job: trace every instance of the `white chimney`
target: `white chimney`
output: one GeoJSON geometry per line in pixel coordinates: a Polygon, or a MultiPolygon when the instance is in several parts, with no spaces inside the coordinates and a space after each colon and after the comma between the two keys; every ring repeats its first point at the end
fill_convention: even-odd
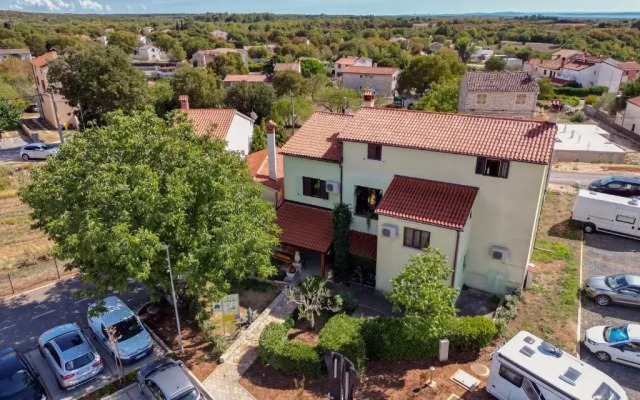
{"type": "Polygon", "coordinates": [[[557,118],[559,113],[562,109],[562,101],[559,99],[552,99],[549,108],[548,112],[549,116],[549,122],[554,124],[557,122],[557,118]]]}
{"type": "Polygon", "coordinates": [[[372,90],[363,90],[362,94],[362,98],[361,107],[374,107],[375,103],[375,92],[372,90]]]}
{"type": "Polygon", "coordinates": [[[269,177],[271,180],[278,181],[277,164],[276,139],[276,124],[272,121],[268,121],[266,125],[267,127],[267,140],[269,173],[269,177]]]}

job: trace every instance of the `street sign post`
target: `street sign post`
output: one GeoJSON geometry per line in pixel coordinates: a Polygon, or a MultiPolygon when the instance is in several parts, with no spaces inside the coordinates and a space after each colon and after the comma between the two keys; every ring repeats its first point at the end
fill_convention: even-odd
{"type": "MultiPolygon", "coordinates": [[[[239,309],[239,294],[230,294],[221,299],[220,303],[221,307],[223,326],[223,332],[226,336],[226,322],[233,322],[240,318],[239,309]]],[[[215,309],[215,302],[214,307],[215,309]]]]}

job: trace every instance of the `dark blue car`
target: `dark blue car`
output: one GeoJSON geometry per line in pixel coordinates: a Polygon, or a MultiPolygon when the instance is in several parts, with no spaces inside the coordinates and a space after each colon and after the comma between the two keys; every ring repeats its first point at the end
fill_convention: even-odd
{"type": "Polygon", "coordinates": [[[7,348],[0,351],[0,400],[47,400],[44,389],[38,379],[38,376],[21,354],[12,348],[7,348]]]}

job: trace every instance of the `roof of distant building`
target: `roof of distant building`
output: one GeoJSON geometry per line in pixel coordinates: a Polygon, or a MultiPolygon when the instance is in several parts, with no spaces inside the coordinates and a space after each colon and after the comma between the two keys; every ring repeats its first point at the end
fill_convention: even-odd
{"type": "Polygon", "coordinates": [[[51,51],[51,52],[44,53],[44,54],[30,61],[31,64],[39,68],[46,66],[49,60],[55,59],[57,55],[56,52],[51,51]]]}
{"type": "Polygon", "coordinates": [[[621,69],[626,70],[640,70],[640,63],[639,63],[635,61],[631,61],[627,62],[622,62],[618,63],[618,67],[621,69]]]}
{"type": "Polygon", "coordinates": [[[0,49],[0,55],[4,55],[23,54],[31,54],[30,50],[28,49],[0,49]]]}
{"type": "Polygon", "coordinates": [[[296,62],[292,62],[294,63],[276,63],[274,66],[274,72],[278,72],[293,71],[300,72],[300,67],[301,69],[300,63],[296,62]]]}
{"type": "MultiPolygon", "coordinates": [[[[269,174],[268,149],[264,149],[250,154],[246,157],[249,172],[255,181],[275,190],[280,190],[284,181],[283,157],[281,156],[277,157],[277,172],[278,180],[276,181],[270,179],[269,174]]],[[[277,153],[279,156],[281,152],[281,148],[276,148],[277,153]]]]}
{"type": "Polygon", "coordinates": [[[356,66],[348,66],[344,69],[343,74],[358,74],[379,75],[392,75],[400,71],[398,68],[384,67],[374,67],[356,66]]]}
{"type": "Polygon", "coordinates": [[[268,76],[257,74],[246,74],[244,75],[227,75],[224,80],[224,82],[229,83],[242,82],[246,82],[257,83],[266,82],[268,76]]]}
{"type": "Polygon", "coordinates": [[[225,140],[234,117],[237,115],[247,118],[249,118],[241,114],[234,109],[212,109],[190,109],[186,110],[189,119],[192,123],[194,127],[194,133],[199,136],[211,135],[211,137],[225,140]]]}
{"type": "Polygon", "coordinates": [[[539,93],[540,89],[538,83],[526,72],[474,72],[470,71],[466,73],[464,81],[468,91],[475,92],[532,92],[539,93]]]}
{"type": "Polygon", "coordinates": [[[344,128],[347,123],[353,119],[353,115],[321,112],[315,112],[304,124],[288,141],[282,148],[282,154],[301,157],[337,162],[341,161],[341,145],[336,139],[340,131],[344,128]]]}
{"type": "Polygon", "coordinates": [[[461,230],[465,227],[479,188],[401,176],[395,176],[375,211],[377,214],[439,226],[452,229],[461,230]]]}
{"type": "MultiPolygon", "coordinates": [[[[553,147],[553,139],[557,129],[555,124],[541,121],[514,119],[484,116],[428,112],[382,108],[361,108],[347,123],[334,127],[339,131],[338,140],[369,143],[448,153],[487,157],[532,163],[545,164],[550,163],[553,147]]],[[[308,121],[302,129],[314,130],[313,124],[308,121]]]]}

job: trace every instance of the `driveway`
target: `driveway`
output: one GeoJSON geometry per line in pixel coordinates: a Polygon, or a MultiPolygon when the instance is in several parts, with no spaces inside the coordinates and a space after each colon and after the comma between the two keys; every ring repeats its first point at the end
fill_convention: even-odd
{"type": "MultiPolygon", "coordinates": [[[[608,275],[616,273],[640,273],[638,268],[640,257],[640,241],[615,236],[598,233],[586,236],[583,259],[583,279],[598,275],[608,275]]],[[[629,323],[640,323],[640,308],[615,305],[604,307],[597,306],[591,299],[583,298],[582,305],[582,336],[587,328],[599,325],[619,325],[629,323]]],[[[607,363],[599,361],[582,345],[581,350],[581,358],[613,378],[624,388],[630,400],[640,400],[640,370],[630,367],[615,363],[607,363]]]]}
{"type": "Polygon", "coordinates": [[[20,161],[19,153],[21,148],[22,147],[30,143],[30,140],[25,136],[19,133],[19,136],[0,139],[0,163],[4,162],[15,161],[20,161]]]}

